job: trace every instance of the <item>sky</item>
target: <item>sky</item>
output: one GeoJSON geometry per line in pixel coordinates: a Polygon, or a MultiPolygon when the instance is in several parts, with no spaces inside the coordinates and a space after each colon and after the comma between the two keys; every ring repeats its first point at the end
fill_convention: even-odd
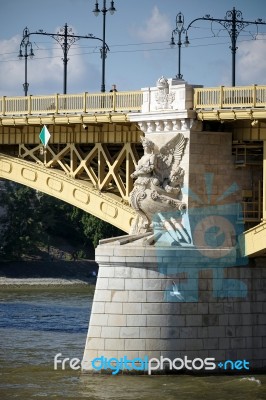
{"type": "MultiPolygon", "coordinates": [[[[266,22],[266,0],[114,0],[114,5],[117,11],[112,15],[106,14],[106,41],[110,49],[106,59],[106,92],[111,89],[112,84],[116,84],[119,91],[138,90],[142,88],[156,86],[156,81],[162,76],[173,78],[178,74],[178,47],[171,49],[169,45],[172,32],[176,25],[176,14],[183,12],[185,29],[196,18],[200,18],[208,14],[214,18],[223,19],[228,11],[234,8],[242,12],[243,20],[252,22],[259,18],[266,22]]],[[[63,93],[63,52],[56,40],[49,36],[32,34],[42,29],[44,32],[56,34],[66,23],[76,35],[84,36],[90,33],[102,39],[103,19],[102,13],[96,18],[93,13],[95,0],[1,0],[0,29],[0,96],[24,96],[23,88],[25,69],[25,57],[21,61],[18,57],[24,27],[28,27],[34,54],[33,59],[28,59],[28,72],[29,94],[36,95],[63,93]]],[[[232,57],[230,48],[231,42],[229,33],[221,24],[208,21],[195,21],[188,30],[189,47],[181,46],[181,72],[183,79],[189,83],[208,87],[231,84],[232,57]]],[[[88,39],[80,39],[71,45],[68,54],[67,93],[99,92],[101,88],[101,71],[102,65],[100,53],[101,41],[88,39]]],[[[237,37],[236,70],[236,85],[266,84],[266,25],[260,25],[258,31],[256,25],[251,24],[243,28],[237,37]]],[[[185,33],[181,34],[181,41],[185,41],[185,33]]],[[[102,8],[103,0],[99,0],[99,7],[102,8]]],[[[110,1],[106,0],[107,7],[110,8],[110,1]]]]}

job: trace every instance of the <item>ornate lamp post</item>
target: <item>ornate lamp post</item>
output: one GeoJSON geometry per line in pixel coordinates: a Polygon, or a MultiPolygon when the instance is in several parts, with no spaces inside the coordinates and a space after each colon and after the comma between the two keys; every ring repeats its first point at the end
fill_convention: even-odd
{"type": "Polygon", "coordinates": [[[114,1],[112,0],[109,9],[106,8],[106,0],[103,0],[103,6],[101,10],[99,8],[98,0],[96,0],[95,7],[93,11],[94,15],[98,16],[101,11],[103,15],[103,29],[102,46],[101,50],[102,66],[102,75],[101,92],[105,92],[105,60],[107,56],[107,52],[108,48],[106,45],[105,37],[106,25],[106,15],[108,11],[109,11],[112,16],[116,10],[114,6],[114,1]]]}
{"type": "Polygon", "coordinates": [[[24,57],[25,59],[25,82],[23,85],[25,96],[27,96],[29,84],[27,81],[27,64],[28,56],[32,59],[34,55],[32,47],[32,43],[29,41],[29,37],[28,35],[29,31],[27,27],[23,30],[23,39],[20,45],[20,48],[18,57],[21,59],[24,57]],[[24,53],[23,55],[22,48],[24,48],[24,53]],[[29,49],[29,54],[28,51],[28,47],[29,49]]]}
{"type": "MultiPolygon", "coordinates": [[[[56,40],[60,45],[63,51],[64,76],[63,85],[63,93],[66,94],[67,92],[67,64],[69,60],[67,56],[70,48],[73,43],[80,39],[94,39],[102,41],[103,40],[91,34],[85,35],[87,36],[76,35],[72,32],[72,28],[70,28],[66,23],[56,34],[44,32],[42,29],[36,32],[29,32],[28,28],[25,28],[23,32],[23,38],[20,45],[20,50],[19,57],[23,57],[22,52],[22,47],[25,47],[25,76],[27,76],[27,47],[29,44],[31,49],[30,56],[33,56],[32,46],[29,40],[30,35],[40,35],[49,36],[56,40]]],[[[105,48],[109,49],[106,43],[105,44],[105,48]]],[[[27,87],[26,86],[26,82],[23,86],[27,87]]],[[[27,78],[25,78],[25,79],[27,83],[27,78]]]]}
{"type": "MultiPolygon", "coordinates": [[[[210,15],[206,15],[201,18],[197,18],[190,22],[187,28],[187,32],[192,25],[195,21],[202,20],[207,20],[213,22],[217,22],[223,26],[227,31],[231,39],[231,44],[230,48],[232,53],[232,86],[235,86],[235,79],[236,71],[235,73],[236,56],[236,52],[237,48],[236,44],[239,33],[248,25],[256,25],[258,29],[258,25],[266,25],[260,18],[255,21],[245,21],[242,16],[242,12],[235,9],[235,7],[231,10],[226,12],[226,16],[222,19],[214,18],[210,17],[210,15]]],[[[185,45],[189,44],[188,38],[186,35],[185,45]]]]}
{"type": "Polygon", "coordinates": [[[80,39],[80,38],[75,35],[72,31],[72,28],[68,27],[66,23],[63,28],[62,26],[57,34],[51,35],[50,36],[54,38],[60,45],[63,51],[63,58],[64,72],[63,93],[66,94],[67,92],[67,64],[69,60],[67,56],[70,48],[73,43],[80,39]]]}
{"type": "Polygon", "coordinates": [[[172,31],[172,35],[170,45],[173,49],[176,44],[174,40],[174,35],[178,34],[178,44],[177,42],[178,48],[178,74],[175,76],[179,79],[183,79],[183,75],[181,73],[181,48],[182,44],[181,39],[181,34],[186,32],[184,28],[184,16],[180,11],[176,16],[176,28],[172,31]]]}

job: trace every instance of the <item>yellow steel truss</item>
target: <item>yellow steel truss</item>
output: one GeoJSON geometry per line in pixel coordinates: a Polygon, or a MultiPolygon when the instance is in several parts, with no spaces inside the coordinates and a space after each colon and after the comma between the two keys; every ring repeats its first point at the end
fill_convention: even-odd
{"type": "Polygon", "coordinates": [[[47,168],[43,165],[38,164],[0,153],[0,177],[6,179],[25,185],[42,192],[55,197],[71,204],[101,219],[114,225],[126,232],[129,232],[131,226],[135,216],[134,210],[130,207],[122,202],[120,197],[112,193],[106,193],[102,192],[93,186],[91,182],[83,180],[74,179],[68,176],[61,171],[56,169],[47,168]]]}
{"type": "MultiPolygon", "coordinates": [[[[72,204],[128,232],[136,213],[128,205],[129,196],[133,183],[130,177],[138,159],[139,130],[128,119],[128,113],[141,111],[144,94],[140,91],[134,92],[88,93],[79,94],[17,97],[3,96],[0,100],[0,151],[5,154],[0,154],[0,177],[18,182],[49,194],[72,204]],[[43,124],[47,125],[52,134],[49,144],[45,149],[40,145],[39,132],[43,124]]],[[[264,125],[266,120],[266,86],[253,86],[233,87],[199,88],[194,89],[194,106],[199,120],[207,120],[234,121],[234,138],[238,140],[264,140],[263,172],[263,205],[256,219],[261,218],[261,210],[263,215],[263,223],[245,233],[245,238],[247,255],[256,254],[265,247],[265,222],[266,218],[265,179],[266,130],[264,125]]],[[[249,203],[247,210],[249,214],[253,209],[249,203]]]]}
{"type": "Polygon", "coordinates": [[[96,189],[102,192],[108,193],[113,193],[120,197],[124,203],[128,203],[129,199],[129,194],[133,187],[133,181],[130,176],[133,172],[138,161],[138,157],[134,143],[123,143],[109,144],[99,143],[82,145],[73,143],[61,144],[49,145],[45,148],[40,144],[36,146],[32,146],[23,144],[19,144],[19,158],[29,161],[32,161],[49,169],[58,170],[64,172],[66,176],[88,182],[96,189]]]}
{"type": "Polygon", "coordinates": [[[50,125],[49,129],[51,136],[49,143],[45,148],[41,143],[39,137],[41,126],[0,126],[0,177],[23,184],[58,198],[76,206],[128,232],[136,213],[129,207],[129,194],[133,187],[133,181],[131,177],[139,158],[138,153],[141,149],[140,138],[140,132],[134,124],[126,123],[111,124],[107,123],[91,124],[50,125]]]}

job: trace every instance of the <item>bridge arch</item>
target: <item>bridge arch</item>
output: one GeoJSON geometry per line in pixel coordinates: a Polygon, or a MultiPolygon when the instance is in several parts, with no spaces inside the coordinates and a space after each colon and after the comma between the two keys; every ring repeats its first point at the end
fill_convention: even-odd
{"type": "Polygon", "coordinates": [[[64,201],[85,211],[113,225],[128,233],[136,215],[134,210],[129,206],[122,203],[120,198],[114,194],[107,194],[95,189],[91,183],[79,180],[66,176],[63,171],[45,168],[43,165],[39,165],[19,158],[3,154],[0,154],[0,178],[6,179],[29,187],[64,201]]]}

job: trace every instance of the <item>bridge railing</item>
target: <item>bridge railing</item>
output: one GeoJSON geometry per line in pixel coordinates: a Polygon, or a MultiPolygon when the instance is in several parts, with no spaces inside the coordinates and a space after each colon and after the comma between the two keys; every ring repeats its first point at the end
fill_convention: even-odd
{"type": "Polygon", "coordinates": [[[246,107],[250,108],[265,107],[266,105],[266,86],[260,86],[255,85],[251,86],[225,87],[224,86],[209,88],[194,88],[194,109],[220,109],[227,108],[246,107]]]}
{"type": "Polygon", "coordinates": [[[119,92],[97,93],[66,94],[58,94],[42,96],[10,97],[3,96],[0,100],[0,115],[20,115],[43,114],[62,114],[84,113],[107,112],[140,111],[143,101],[143,91],[133,91],[131,92],[119,92]]]}
{"type": "MultiPolygon", "coordinates": [[[[33,96],[9,97],[3,96],[0,100],[0,115],[22,115],[63,114],[84,113],[107,112],[119,112],[140,111],[143,103],[143,91],[132,91],[129,92],[90,93],[86,92],[79,94],[58,94],[42,96],[33,96]]],[[[266,107],[266,86],[260,86],[255,85],[251,86],[225,87],[224,86],[209,88],[194,88],[194,109],[218,109],[239,108],[243,107],[254,108],[266,107]]]]}

